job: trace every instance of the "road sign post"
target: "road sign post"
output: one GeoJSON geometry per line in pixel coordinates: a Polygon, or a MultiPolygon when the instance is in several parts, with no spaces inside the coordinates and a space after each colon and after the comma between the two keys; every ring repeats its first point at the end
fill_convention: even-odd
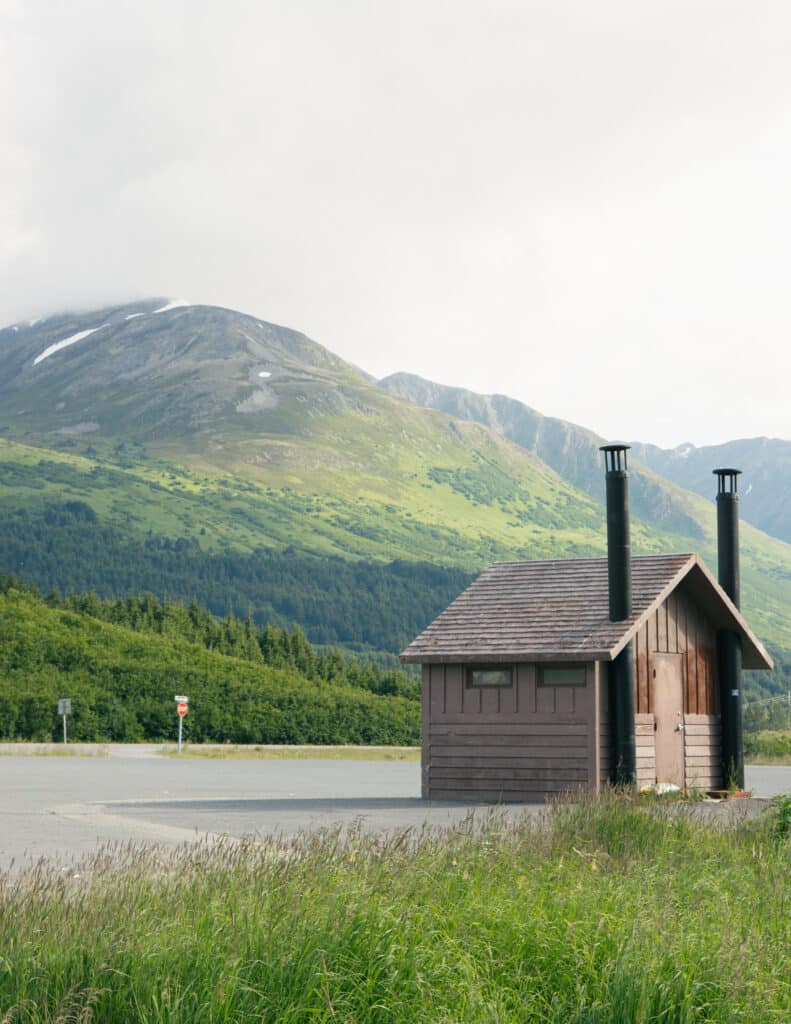
{"type": "Polygon", "coordinates": [[[63,741],[65,745],[68,742],[67,735],[67,717],[71,712],[71,700],[67,698],[61,698],[58,702],[58,714],[62,716],[63,722],[63,741]]]}
{"type": "Polygon", "coordinates": [[[181,753],[182,749],[182,740],[183,720],[188,711],[189,696],[177,695],[174,698],[177,704],[178,724],[178,752],[181,753]]]}

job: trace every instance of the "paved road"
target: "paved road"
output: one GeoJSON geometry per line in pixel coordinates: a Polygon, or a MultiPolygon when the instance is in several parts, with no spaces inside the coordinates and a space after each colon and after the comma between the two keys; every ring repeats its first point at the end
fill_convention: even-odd
{"type": "Polygon", "coordinates": [[[130,839],[174,844],[195,839],[199,833],[228,833],[232,835],[290,835],[300,831],[360,820],[365,829],[377,830],[423,824],[446,825],[465,818],[470,808],[463,804],[422,802],[419,797],[419,765],[413,762],[355,761],[184,760],[140,755],[139,750],[130,755],[105,758],[0,756],[0,867],[45,856],[65,860],[93,852],[97,843],[130,839]]]}
{"type": "MultiPolygon", "coordinates": [[[[197,838],[198,834],[290,835],[303,830],[359,821],[363,828],[374,831],[407,826],[448,825],[463,819],[470,811],[469,805],[445,802],[425,802],[419,799],[419,765],[413,762],[354,761],[182,760],[152,756],[150,751],[121,749],[108,758],[0,756],[0,868],[45,856],[66,862],[95,850],[97,843],[133,840],[174,844],[197,838]]],[[[791,791],[791,768],[747,768],[747,784],[757,797],[791,791]]],[[[507,809],[509,815],[539,812],[539,807],[514,806],[507,809]]]]}

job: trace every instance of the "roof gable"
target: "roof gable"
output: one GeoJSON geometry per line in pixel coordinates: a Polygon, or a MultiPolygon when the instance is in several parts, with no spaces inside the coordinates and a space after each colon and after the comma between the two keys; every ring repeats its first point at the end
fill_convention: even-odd
{"type": "Polygon", "coordinates": [[[598,558],[495,563],[475,580],[400,654],[403,662],[468,662],[612,660],[683,580],[716,627],[733,629],[742,636],[744,668],[770,668],[773,662],[738,611],[696,554],[643,555],[632,558],[632,617],[617,623],[609,620],[607,558],[598,558]]]}

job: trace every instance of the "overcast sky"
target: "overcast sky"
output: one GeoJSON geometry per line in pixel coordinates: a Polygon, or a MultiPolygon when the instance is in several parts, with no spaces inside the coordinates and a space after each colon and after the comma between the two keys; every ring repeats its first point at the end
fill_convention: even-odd
{"type": "Polygon", "coordinates": [[[786,0],[477,0],[282,0],[133,0],[0,0],[0,324],[70,308],[156,295],[229,306],[300,330],[379,377],[400,369],[483,392],[502,392],[612,438],[702,444],[758,434],[791,438],[791,303],[791,7],[786,0]]]}

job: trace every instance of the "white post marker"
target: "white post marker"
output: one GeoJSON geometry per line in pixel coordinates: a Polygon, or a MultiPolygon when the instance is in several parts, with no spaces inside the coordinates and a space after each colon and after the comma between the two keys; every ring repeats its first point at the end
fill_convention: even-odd
{"type": "Polygon", "coordinates": [[[182,747],[182,735],[183,719],[188,711],[188,707],[189,697],[182,695],[176,695],[174,699],[177,703],[177,713],[179,717],[178,742],[178,752],[181,753],[182,747]]]}
{"type": "Polygon", "coordinates": [[[67,737],[67,717],[71,712],[71,700],[67,698],[63,698],[58,700],[58,714],[62,716],[63,720],[63,741],[65,745],[68,742],[67,737]]]}

